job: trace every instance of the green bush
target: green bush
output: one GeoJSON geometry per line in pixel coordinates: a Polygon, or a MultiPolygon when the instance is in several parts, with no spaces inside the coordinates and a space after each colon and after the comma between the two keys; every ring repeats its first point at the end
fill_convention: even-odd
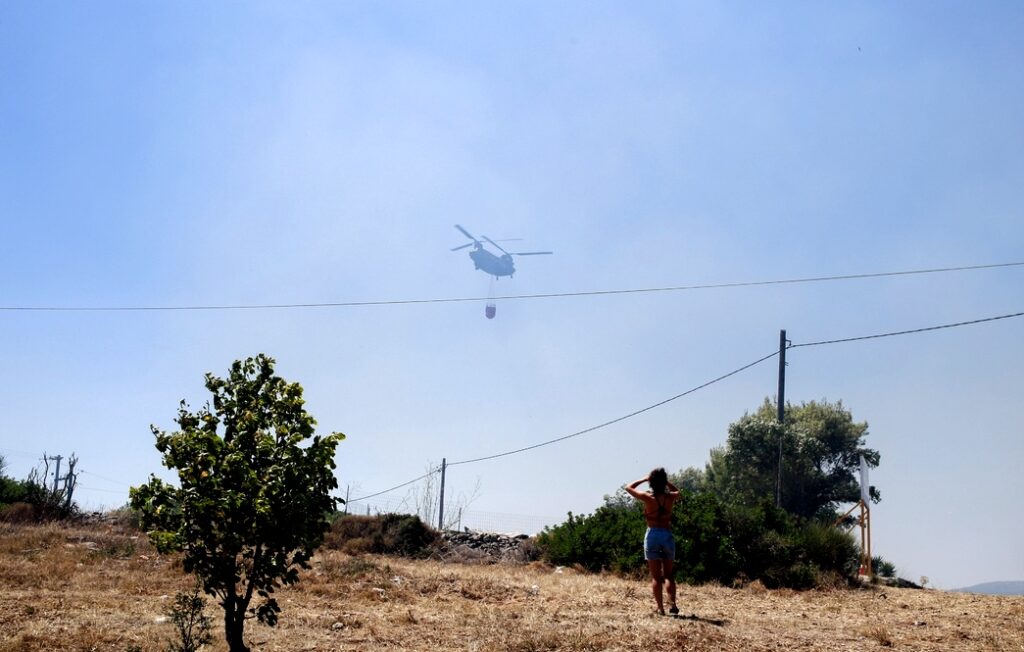
{"type": "Polygon", "coordinates": [[[642,538],[645,526],[642,512],[638,506],[622,507],[605,505],[589,516],[575,516],[569,512],[567,522],[552,528],[546,528],[537,538],[537,544],[544,558],[552,563],[560,565],[571,565],[578,564],[591,571],[610,570],[621,573],[636,571],[645,566],[642,553],[642,538]]]}
{"type": "Polygon", "coordinates": [[[369,516],[347,515],[335,520],[325,538],[325,545],[330,548],[339,549],[352,554],[367,553],[400,555],[410,557],[420,557],[428,555],[439,541],[439,534],[421,521],[418,516],[394,514],[385,514],[378,516],[369,516]]]}
{"type": "Polygon", "coordinates": [[[897,568],[893,563],[880,556],[874,556],[872,559],[872,570],[878,575],[885,578],[896,578],[897,568]]]}
{"type": "Polygon", "coordinates": [[[32,521],[43,521],[62,520],[75,517],[79,514],[78,506],[74,502],[68,503],[60,493],[56,493],[41,484],[28,480],[20,481],[5,477],[0,477],[0,512],[9,511],[12,506],[26,504],[33,508],[28,512],[21,508],[16,508],[20,519],[30,512],[32,521]]]}
{"type": "Polygon", "coordinates": [[[805,561],[820,569],[834,571],[845,577],[855,578],[859,564],[859,548],[849,533],[830,525],[816,522],[810,522],[801,527],[799,534],[798,545],[805,561]]]}
{"type": "Polygon", "coordinates": [[[0,476],[0,506],[4,506],[21,502],[27,502],[27,492],[26,483],[4,476],[0,476]]]}
{"type": "Polygon", "coordinates": [[[676,558],[676,575],[687,583],[702,583],[710,581],[729,583],[742,571],[742,561],[737,546],[736,534],[730,526],[730,515],[723,504],[712,494],[708,493],[686,494],[673,511],[672,529],[676,536],[677,545],[676,558]]]}
{"type": "MultiPolygon", "coordinates": [[[[812,522],[803,522],[770,504],[753,507],[726,504],[712,493],[686,494],[673,511],[672,527],[677,543],[675,572],[678,579],[690,583],[718,582],[724,584],[760,579],[767,587],[809,588],[823,582],[834,584],[836,576],[851,578],[856,573],[858,552],[853,540],[846,532],[812,522]]],[[[630,505],[604,505],[588,516],[570,516],[565,523],[547,528],[536,539],[545,560],[558,565],[578,564],[591,571],[608,570],[625,574],[643,571],[642,538],[646,528],[640,504],[630,505]]]]}

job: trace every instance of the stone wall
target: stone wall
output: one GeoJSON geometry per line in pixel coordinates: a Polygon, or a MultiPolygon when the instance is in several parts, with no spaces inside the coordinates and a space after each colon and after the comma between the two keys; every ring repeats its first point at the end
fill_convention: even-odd
{"type": "Polygon", "coordinates": [[[475,532],[443,532],[443,543],[441,555],[443,559],[489,563],[507,561],[524,563],[537,559],[538,555],[531,538],[524,534],[513,535],[507,534],[475,532]]]}

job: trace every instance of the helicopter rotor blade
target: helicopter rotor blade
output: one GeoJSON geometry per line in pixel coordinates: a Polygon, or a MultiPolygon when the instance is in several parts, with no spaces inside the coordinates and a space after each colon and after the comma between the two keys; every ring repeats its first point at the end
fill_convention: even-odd
{"type": "Polygon", "coordinates": [[[474,243],[467,243],[467,244],[456,247],[451,249],[451,251],[458,251],[469,247],[474,246],[474,243]]]}
{"type": "Polygon", "coordinates": [[[522,256],[535,255],[550,255],[555,252],[549,251],[540,251],[538,252],[512,252],[512,255],[522,256]]]}
{"type": "Polygon", "coordinates": [[[460,225],[455,223],[454,227],[475,243],[479,241],[473,236],[460,225]]]}
{"type": "Polygon", "coordinates": [[[484,240],[499,250],[503,253],[509,256],[509,252],[503,249],[502,247],[486,236],[481,236],[484,240]]]}

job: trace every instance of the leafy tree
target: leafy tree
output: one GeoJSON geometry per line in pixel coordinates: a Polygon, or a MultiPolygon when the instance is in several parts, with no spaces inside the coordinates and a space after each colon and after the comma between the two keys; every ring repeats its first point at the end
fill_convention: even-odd
{"type": "Polygon", "coordinates": [[[693,467],[689,467],[674,474],[670,474],[669,478],[681,491],[695,493],[699,493],[706,489],[708,483],[706,471],[693,467]]]}
{"type": "MultiPolygon", "coordinates": [[[[868,426],[866,422],[856,423],[841,402],[833,403],[812,401],[795,406],[787,404],[784,427],[776,421],[776,407],[767,400],[754,414],[747,414],[730,426],[725,449],[714,449],[705,473],[709,486],[732,503],[752,505],[775,496],[778,473],[780,438],[782,443],[782,473],[781,506],[792,514],[809,518],[818,515],[833,515],[838,504],[858,501],[860,493],[856,472],[862,454],[870,467],[876,467],[881,459],[878,451],[865,447],[868,426]]],[[[880,493],[872,486],[869,491],[874,503],[880,500],[880,493]]]]}
{"type": "Polygon", "coordinates": [[[167,432],[151,427],[165,466],[178,472],[178,488],[151,476],[147,484],[131,489],[131,506],[141,512],[143,526],[160,552],[183,550],[185,570],[197,574],[205,592],[217,598],[225,613],[225,635],[231,652],[248,651],[242,639],[245,620],[254,617],[273,627],[281,609],[272,594],[277,587],[298,582],[298,568],[309,568],[308,561],[321,542],[338,500],[328,493],[338,486],[333,474],[335,446],[345,435],[314,436],[315,420],[304,410],[301,386],[274,375],[274,359],[262,355],[234,362],[226,380],[207,373],[205,387],[213,394],[212,401],[193,414],[182,400],[177,416],[178,432],[167,432]]]}

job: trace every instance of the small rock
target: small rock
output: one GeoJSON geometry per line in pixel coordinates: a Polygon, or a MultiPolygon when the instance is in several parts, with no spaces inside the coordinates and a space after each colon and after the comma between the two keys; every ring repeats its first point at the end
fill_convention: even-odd
{"type": "Polygon", "coordinates": [[[336,631],[344,629],[345,627],[344,623],[340,622],[335,622],[331,625],[331,629],[336,631]]]}
{"type": "Polygon", "coordinates": [[[165,616],[159,616],[154,619],[154,623],[157,624],[163,624],[167,622],[168,622],[168,618],[165,616]]]}

